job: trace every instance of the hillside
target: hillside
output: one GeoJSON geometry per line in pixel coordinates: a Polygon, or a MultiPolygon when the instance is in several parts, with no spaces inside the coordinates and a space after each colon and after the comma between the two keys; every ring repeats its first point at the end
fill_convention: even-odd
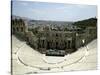
{"type": "Polygon", "coordinates": [[[88,19],[87,19],[75,22],[72,24],[74,25],[84,29],[84,28],[92,26],[90,27],[96,27],[97,25],[97,18],[90,18],[88,19]]]}

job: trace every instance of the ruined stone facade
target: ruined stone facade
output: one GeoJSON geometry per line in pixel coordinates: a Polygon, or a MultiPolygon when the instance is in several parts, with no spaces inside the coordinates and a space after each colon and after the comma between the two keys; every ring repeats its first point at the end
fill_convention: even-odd
{"type": "Polygon", "coordinates": [[[38,49],[41,50],[46,50],[50,49],[59,50],[64,50],[68,51],[69,50],[73,50],[73,52],[76,48],[75,47],[75,32],[71,32],[65,31],[67,32],[59,31],[46,31],[48,32],[43,31],[41,32],[39,32],[40,37],[38,39],[38,49]]]}
{"type": "Polygon", "coordinates": [[[27,21],[21,18],[12,18],[11,23],[11,33],[14,34],[15,34],[24,39],[25,39],[25,34],[26,34],[28,30],[28,26],[27,28],[28,24],[27,21]]]}

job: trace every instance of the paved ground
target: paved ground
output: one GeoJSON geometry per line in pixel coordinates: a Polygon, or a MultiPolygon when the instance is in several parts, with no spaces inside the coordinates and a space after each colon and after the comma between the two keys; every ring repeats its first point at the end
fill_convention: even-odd
{"type": "Polygon", "coordinates": [[[80,70],[92,70],[96,69],[97,61],[97,50],[96,52],[97,48],[97,40],[92,41],[91,43],[86,46],[82,48],[78,49],[78,51],[70,55],[66,55],[65,57],[58,57],[46,56],[42,54],[41,54],[35,50],[33,49],[24,42],[19,40],[14,36],[12,36],[12,57],[13,55],[12,59],[13,65],[12,63],[13,67],[12,66],[13,70],[13,75],[25,75],[35,73],[46,72],[50,72],[65,71],[80,70]]]}

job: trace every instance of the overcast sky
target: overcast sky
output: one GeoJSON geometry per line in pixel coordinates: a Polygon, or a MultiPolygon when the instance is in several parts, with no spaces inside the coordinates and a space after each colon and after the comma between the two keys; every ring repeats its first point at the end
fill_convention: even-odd
{"type": "Polygon", "coordinates": [[[29,19],[44,20],[48,20],[63,21],[76,21],[86,19],[93,17],[97,17],[97,7],[94,5],[84,5],[70,4],[54,3],[39,2],[29,1],[13,1],[12,4],[12,14],[17,16],[26,17],[31,18],[29,19]]]}

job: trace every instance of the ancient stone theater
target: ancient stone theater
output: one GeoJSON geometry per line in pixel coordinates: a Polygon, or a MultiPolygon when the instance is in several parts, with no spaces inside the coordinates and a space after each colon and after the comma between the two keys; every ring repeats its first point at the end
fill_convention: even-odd
{"type": "Polygon", "coordinates": [[[73,53],[73,52],[77,51],[77,49],[85,45],[91,41],[96,38],[97,34],[96,33],[96,29],[98,28],[94,27],[88,27],[85,29],[84,30],[80,28],[73,25],[73,22],[65,22],[61,21],[63,22],[57,21],[48,21],[36,20],[32,20],[28,21],[24,19],[17,17],[19,18],[14,17],[16,18],[12,18],[12,34],[18,37],[20,37],[26,41],[26,43],[34,49],[40,52],[41,53],[48,55],[52,55],[63,56],[67,54],[73,53]]]}

